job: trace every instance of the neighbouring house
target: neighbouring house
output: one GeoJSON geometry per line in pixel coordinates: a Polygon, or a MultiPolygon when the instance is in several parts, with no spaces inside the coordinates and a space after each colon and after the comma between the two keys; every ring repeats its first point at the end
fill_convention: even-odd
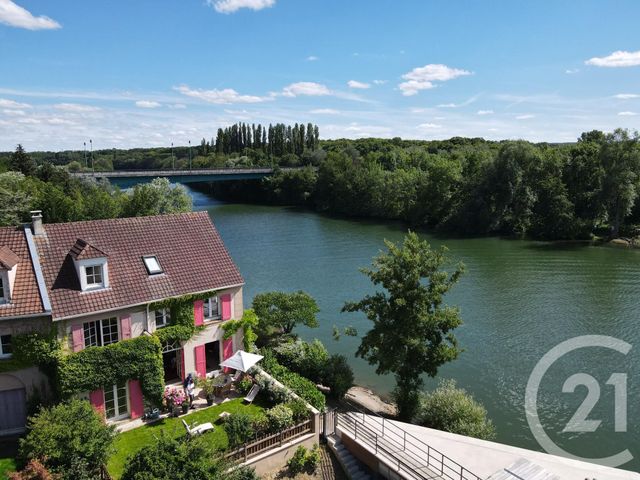
{"type": "MultiPolygon", "coordinates": [[[[241,343],[241,331],[224,341],[221,325],[228,320],[241,318],[243,313],[242,289],[244,281],[206,212],[53,224],[43,224],[40,212],[34,212],[31,225],[23,228],[0,228],[0,404],[0,434],[16,432],[24,428],[26,413],[25,403],[30,393],[41,387],[46,378],[34,367],[11,369],[11,337],[27,331],[50,331],[54,325],[66,356],[91,348],[101,348],[141,336],[148,336],[172,325],[171,308],[157,306],[173,299],[188,299],[194,325],[199,327],[187,341],[163,341],[161,353],[165,384],[180,382],[189,373],[203,375],[219,368],[219,363],[233,354],[241,343]]],[[[140,417],[144,410],[144,399],[139,379],[131,378],[123,382],[104,385],[92,391],[78,393],[104,412],[108,421],[140,417]]]]}

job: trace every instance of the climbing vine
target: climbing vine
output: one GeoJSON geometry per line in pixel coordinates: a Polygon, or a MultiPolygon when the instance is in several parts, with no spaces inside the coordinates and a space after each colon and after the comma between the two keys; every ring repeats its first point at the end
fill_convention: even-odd
{"type": "Polygon", "coordinates": [[[164,388],[164,375],[160,340],[156,337],[143,335],[135,338],[100,347],[89,347],[79,352],[66,355],[58,361],[57,378],[59,391],[62,398],[68,398],[77,393],[81,392],[92,391],[132,379],[139,379],[144,397],[151,403],[159,405],[164,388]]]}
{"type": "Polygon", "coordinates": [[[57,327],[53,327],[48,333],[34,332],[13,335],[12,340],[13,354],[11,359],[0,361],[0,373],[35,366],[39,367],[44,373],[49,374],[54,373],[56,364],[61,355],[61,346],[57,336],[57,327]]]}
{"type": "Polygon", "coordinates": [[[194,302],[198,300],[204,300],[214,295],[216,291],[210,291],[200,294],[191,294],[180,297],[167,299],[150,304],[149,310],[156,310],[164,308],[170,310],[170,325],[157,330],[154,335],[158,337],[161,343],[186,342],[204,327],[200,326],[195,326],[194,311],[194,302]]]}
{"type": "Polygon", "coordinates": [[[253,309],[245,310],[241,319],[237,320],[230,320],[221,325],[224,332],[223,339],[226,340],[232,337],[234,333],[240,329],[243,329],[243,347],[246,352],[253,352],[255,349],[255,342],[257,338],[257,335],[253,329],[258,325],[258,318],[253,309]]]}

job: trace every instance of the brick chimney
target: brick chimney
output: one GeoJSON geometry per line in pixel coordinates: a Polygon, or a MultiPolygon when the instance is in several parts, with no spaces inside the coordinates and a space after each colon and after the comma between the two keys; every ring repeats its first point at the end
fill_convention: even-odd
{"type": "Polygon", "coordinates": [[[42,210],[35,210],[30,212],[32,220],[32,231],[35,236],[41,236],[45,234],[42,219],[42,210]]]}

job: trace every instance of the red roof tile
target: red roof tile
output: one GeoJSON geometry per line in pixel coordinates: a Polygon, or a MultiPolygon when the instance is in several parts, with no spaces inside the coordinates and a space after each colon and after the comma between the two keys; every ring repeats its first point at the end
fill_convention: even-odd
{"type": "Polygon", "coordinates": [[[107,254],[90,244],[83,240],[78,238],[73,246],[70,251],[71,257],[75,260],[79,260],[95,258],[102,258],[107,257],[107,254]]]}
{"type": "Polygon", "coordinates": [[[46,237],[36,237],[43,272],[52,306],[53,318],[58,319],[145,303],[165,298],[227,287],[244,283],[243,279],[228,253],[217,231],[206,212],[191,213],[54,224],[45,224],[46,237]],[[79,238],[91,245],[98,245],[108,253],[109,289],[82,293],[70,251],[79,238]],[[148,275],[142,256],[156,255],[164,273],[160,275],[148,275]]]}
{"type": "Polygon", "coordinates": [[[11,249],[6,246],[0,246],[0,268],[4,269],[9,270],[19,263],[20,259],[11,249]]]}
{"type": "Polygon", "coordinates": [[[28,248],[28,245],[22,228],[8,227],[0,227],[0,247],[5,247],[13,253],[17,259],[16,275],[12,295],[11,302],[6,304],[0,305],[0,318],[9,318],[44,313],[37,282],[28,248]]]}

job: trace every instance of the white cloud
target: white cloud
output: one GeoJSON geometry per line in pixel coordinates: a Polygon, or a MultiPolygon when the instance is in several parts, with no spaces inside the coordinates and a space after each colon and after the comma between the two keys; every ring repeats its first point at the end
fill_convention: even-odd
{"type": "Polygon", "coordinates": [[[518,120],[525,120],[535,118],[535,115],[531,114],[522,114],[524,115],[519,115],[515,117],[518,120]]]}
{"type": "Polygon", "coordinates": [[[311,109],[309,113],[314,114],[335,115],[339,115],[341,112],[338,110],[327,108],[322,108],[320,109],[316,109],[312,110],[311,109]]]}
{"type": "Polygon", "coordinates": [[[146,100],[140,100],[135,102],[135,105],[140,108],[145,108],[149,109],[156,108],[160,107],[161,105],[159,102],[146,100]]]}
{"type": "Polygon", "coordinates": [[[614,95],[614,98],[621,99],[631,99],[640,98],[640,95],[638,94],[632,94],[629,93],[625,94],[618,94],[614,95]]]}
{"type": "Polygon", "coordinates": [[[4,109],[3,112],[5,115],[12,116],[22,116],[26,115],[26,112],[24,110],[14,109],[4,109]]]}
{"type": "Polygon", "coordinates": [[[25,108],[31,108],[31,105],[24,103],[17,102],[12,100],[1,98],[0,99],[0,108],[20,109],[25,108]]]}
{"type": "Polygon", "coordinates": [[[576,68],[577,69],[566,69],[565,72],[567,74],[575,74],[579,72],[580,70],[576,68]]]}
{"type": "Polygon", "coordinates": [[[61,28],[60,24],[51,18],[44,16],[40,16],[36,17],[27,10],[19,6],[10,0],[0,0],[0,23],[15,27],[31,30],[56,29],[61,28]]]}
{"type": "Polygon", "coordinates": [[[630,111],[623,111],[618,113],[618,116],[637,116],[638,114],[638,113],[630,111]]]}
{"type": "Polygon", "coordinates": [[[437,105],[437,108],[458,108],[462,107],[467,106],[475,102],[480,96],[481,95],[477,94],[462,102],[457,104],[456,103],[452,103],[442,104],[437,105]]]}
{"type": "Polygon", "coordinates": [[[382,85],[387,83],[389,81],[385,80],[381,80],[377,79],[372,81],[374,82],[373,83],[377,85],[382,85]]]}
{"type": "Polygon", "coordinates": [[[317,61],[319,58],[317,56],[311,55],[306,58],[307,61],[317,61]]]}
{"type": "Polygon", "coordinates": [[[332,93],[325,85],[313,82],[298,82],[289,85],[283,89],[281,95],[288,97],[307,96],[322,96],[331,95],[332,93]]]}
{"type": "Polygon", "coordinates": [[[233,13],[242,8],[247,8],[256,11],[271,7],[275,4],[275,0],[207,0],[207,4],[213,7],[217,12],[226,14],[233,13]]]}
{"type": "Polygon", "coordinates": [[[61,103],[54,105],[55,109],[62,111],[80,113],[99,111],[101,109],[98,107],[88,105],[69,103],[61,103]]]}
{"type": "Polygon", "coordinates": [[[76,123],[69,120],[58,117],[52,117],[48,119],[47,118],[47,123],[51,125],[73,125],[76,123]]]}
{"type": "Polygon", "coordinates": [[[584,62],[588,65],[603,67],[628,67],[640,65],[640,51],[633,52],[623,51],[616,51],[605,57],[594,57],[584,62]]]}
{"type": "Polygon", "coordinates": [[[354,80],[350,80],[346,83],[350,88],[357,89],[368,89],[372,86],[368,83],[361,82],[354,80]]]}
{"type": "Polygon", "coordinates": [[[185,85],[181,85],[173,89],[184,95],[202,100],[209,103],[218,104],[251,103],[259,103],[267,100],[267,98],[249,95],[242,95],[233,89],[228,89],[230,88],[220,90],[216,89],[211,90],[193,89],[185,85]]]}
{"type": "Polygon", "coordinates": [[[431,89],[437,86],[433,83],[437,81],[442,82],[454,79],[461,76],[471,75],[472,72],[456,68],[452,68],[442,64],[429,64],[422,67],[417,67],[401,77],[406,81],[399,84],[399,88],[404,96],[409,96],[416,95],[420,90],[431,89]]]}
{"type": "Polygon", "coordinates": [[[180,103],[170,104],[169,107],[171,109],[185,109],[188,107],[184,104],[180,103]]]}
{"type": "Polygon", "coordinates": [[[477,115],[489,115],[494,114],[494,111],[492,110],[478,110],[477,113],[477,115]]]}
{"type": "Polygon", "coordinates": [[[438,124],[432,123],[421,123],[423,124],[419,124],[418,127],[420,129],[437,129],[442,127],[443,126],[438,124]]]}

